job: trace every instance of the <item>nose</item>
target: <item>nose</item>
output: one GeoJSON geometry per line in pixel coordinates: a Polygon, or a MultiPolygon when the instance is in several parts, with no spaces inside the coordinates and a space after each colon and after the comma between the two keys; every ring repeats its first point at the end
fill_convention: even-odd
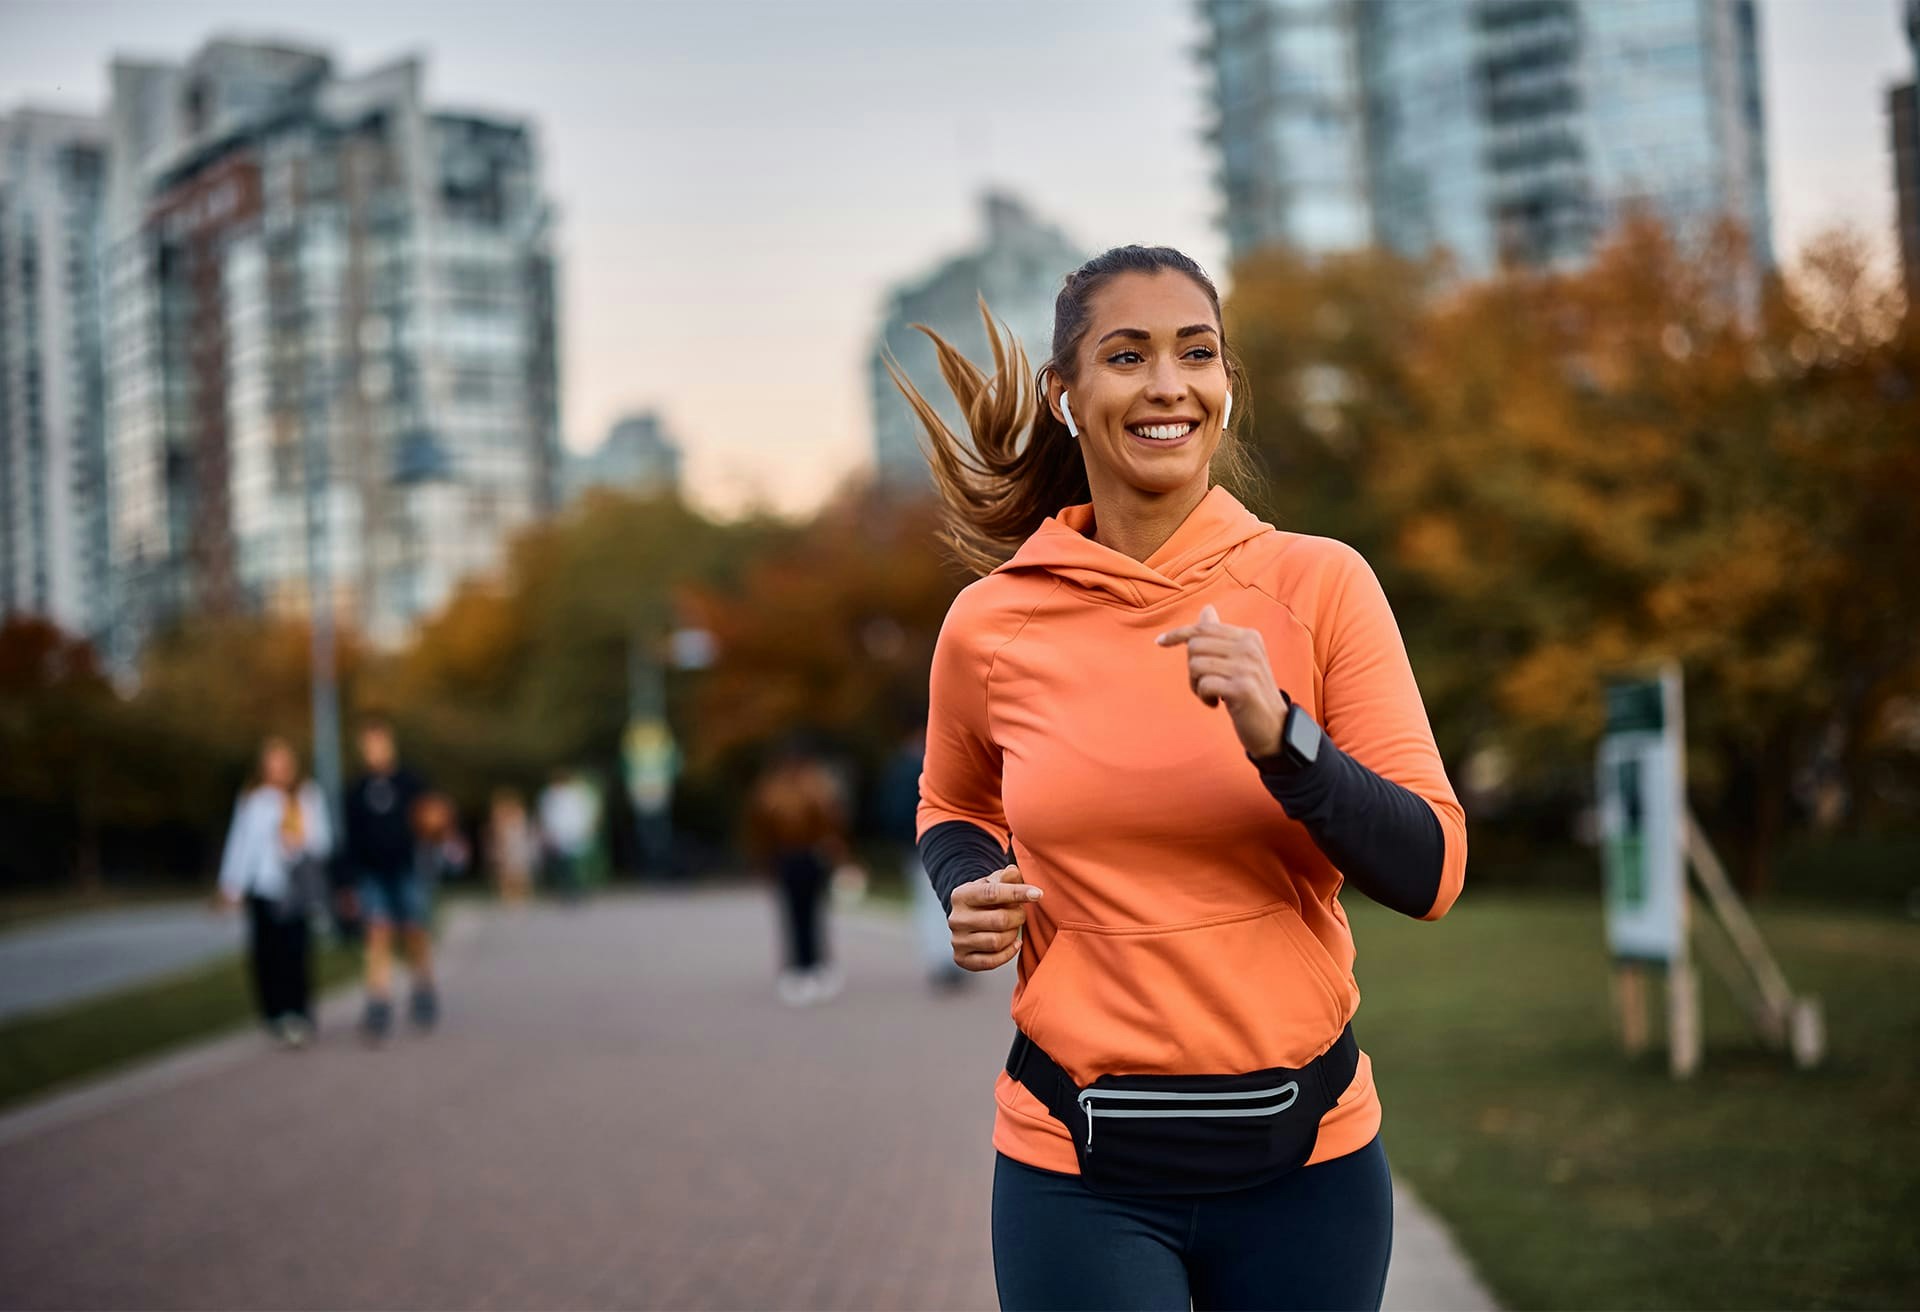
{"type": "Polygon", "coordinates": [[[1156,358],[1147,380],[1146,397],[1155,404],[1170,405],[1184,400],[1187,394],[1187,388],[1177,361],[1163,355],[1156,358]]]}

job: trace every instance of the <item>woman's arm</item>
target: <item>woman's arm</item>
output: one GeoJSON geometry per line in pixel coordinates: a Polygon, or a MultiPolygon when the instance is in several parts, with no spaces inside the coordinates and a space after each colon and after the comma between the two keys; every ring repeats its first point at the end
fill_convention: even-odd
{"type": "Polygon", "coordinates": [[[919,854],[933,888],[949,911],[954,888],[988,875],[1009,863],[1006,853],[1009,837],[1001,797],[1002,755],[991,735],[988,713],[990,654],[977,625],[970,620],[965,592],[949,612],[936,645],[932,665],[926,747],[916,819],[919,854]]]}
{"type": "Polygon", "coordinates": [[[1411,917],[1426,917],[1435,909],[1445,876],[1446,848],[1444,833],[1434,809],[1413,792],[1371,770],[1322,735],[1315,761],[1302,767],[1281,756],[1253,758],[1265,786],[1292,819],[1301,824],[1345,879],[1375,901],[1411,917]]]}
{"type": "Polygon", "coordinates": [[[1196,622],[1159,635],[1160,646],[1185,646],[1190,690],[1204,705],[1226,707],[1242,746],[1290,818],[1301,824],[1343,876],[1370,897],[1409,916],[1432,919],[1444,914],[1461,889],[1465,858],[1464,817],[1445,776],[1397,627],[1372,571],[1352,549],[1320,539],[1335,554],[1302,594],[1311,600],[1315,584],[1324,585],[1327,605],[1309,605],[1325,727],[1322,734],[1274,683],[1275,673],[1260,630],[1223,623],[1212,605],[1204,606],[1196,622]],[[1309,760],[1288,751],[1290,726],[1296,738],[1317,746],[1309,760]]]}
{"type": "Polygon", "coordinates": [[[220,892],[230,903],[239,901],[249,886],[255,846],[253,834],[255,809],[250,806],[251,792],[243,792],[236,804],[223,850],[218,880],[220,892]]]}
{"type": "Polygon", "coordinates": [[[1293,819],[1302,824],[1345,877],[1373,899],[1406,915],[1431,921],[1445,914],[1462,890],[1467,848],[1464,813],[1448,781],[1397,625],[1373,570],[1357,552],[1342,547],[1338,578],[1332,582],[1333,598],[1316,629],[1316,653],[1323,662],[1322,703],[1325,737],[1313,766],[1279,778],[1265,768],[1261,778],[1293,819]]]}

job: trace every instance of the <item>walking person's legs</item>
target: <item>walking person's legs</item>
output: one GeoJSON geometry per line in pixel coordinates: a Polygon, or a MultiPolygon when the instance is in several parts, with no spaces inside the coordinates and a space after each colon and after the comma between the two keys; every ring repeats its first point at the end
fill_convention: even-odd
{"type": "Polygon", "coordinates": [[[274,976],[274,953],[272,904],[260,897],[249,895],[245,900],[248,928],[248,972],[256,1009],[261,1020],[271,1025],[279,1017],[277,981],[274,976]]]}
{"type": "Polygon", "coordinates": [[[286,998],[288,1012],[297,1017],[307,1026],[311,1028],[313,1017],[311,998],[311,930],[307,917],[302,915],[287,923],[286,980],[286,998]]]}
{"type": "Polygon", "coordinates": [[[788,852],[775,859],[775,889],[782,930],[783,968],[777,981],[781,1000],[791,1005],[806,1005],[815,999],[810,973],[814,966],[814,942],[809,924],[808,854],[788,852]]]}
{"type": "Polygon", "coordinates": [[[804,972],[815,973],[825,965],[825,954],[822,933],[822,918],[828,875],[823,862],[808,853],[798,862],[796,946],[797,967],[804,972]]]}
{"type": "Polygon", "coordinates": [[[804,969],[803,960],[806,950],[802,928],[805,895],[802,886],[802,874],[791,857],[780,859],[776,875],[776,890],[781,918],[784,964],[787,970],[796,972],[804,969]]]}
{"type": "Polygon", "coordinates": [[[947,921],[947,911],[929,881],[924,868],[917,855],[909,853],[903,872],[912,902],[916,940],[929,984],[936,988],[950,991],[964,986],[970,974],[954,962],[951,933],[947,921]]]}
{"type": "Polygon", "coordinates": [[[360,1031],[368,1039],[377,1041],[386,1038],[392,1026],[392,1005],[391,1001],[395,920],[392,892],[384,880],[370,876],[360,880],[359,900],[365,928],[365,967],[364,982],[366,1001],[360,1031]]]}
{"type": "Polygon", "coordinates": [[[842,977],[833,963],[830,929],[828,922],[834,869],[823,859],[816,857],[813,862],[810,881],[807,887],[806,931],[810,944],[810,957],[813,963],[810,972],[816,1001],[827,1001],[838,995],[842,986],[842,977]]]}
{"type": "Polygon", "coordinates": [[[409,967],[410,983],[409,1017],[416,1027],[427,1030],[437,1023],[439,1012],[438,994],[433,973],[433,947],[431,933],[431,901],[427,881],[416,877],[402,886],[397,912],[399,916],[402,941],[409,967]]]}

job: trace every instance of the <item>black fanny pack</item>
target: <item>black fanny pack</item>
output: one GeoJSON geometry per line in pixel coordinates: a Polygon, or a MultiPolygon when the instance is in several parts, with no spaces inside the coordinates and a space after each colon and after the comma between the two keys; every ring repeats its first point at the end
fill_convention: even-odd
{"type": "Polygon", "coordinates": [[[1314,1149],[1320,1121],[1350,1085],[1357,1069],[1358,1049],[1349,1025],[1326,1053],[1302,1068],[1278,1067],[1236,1075],[1103,1075],[1083,1089],[1023,1032],[1017,1032],[1006,1063],[1007,1074],[1027,1088],[1070,1132],[1084,1181],[1094,1193],[1123,1196],[1197,1195],[1235,1191],[1266,1183],[1302,1166],[1314,1149]]]}

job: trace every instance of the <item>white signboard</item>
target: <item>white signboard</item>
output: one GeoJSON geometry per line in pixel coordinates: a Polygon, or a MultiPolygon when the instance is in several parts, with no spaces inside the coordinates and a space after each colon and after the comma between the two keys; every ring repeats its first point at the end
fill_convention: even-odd
{"type": "Polygon", "coordinates": [[[1614,684],[1607,688],[1607,730],[1599,749],[1597,771],[1598,814],[1606,892],[1606,927],[1609,947],[1616,958],[1665,963],[1686,960],[1687,920],[1685,849],[1684,757],[1680,679],[1677,670],[1669,670],[1658,679],[1614,684]]]}

